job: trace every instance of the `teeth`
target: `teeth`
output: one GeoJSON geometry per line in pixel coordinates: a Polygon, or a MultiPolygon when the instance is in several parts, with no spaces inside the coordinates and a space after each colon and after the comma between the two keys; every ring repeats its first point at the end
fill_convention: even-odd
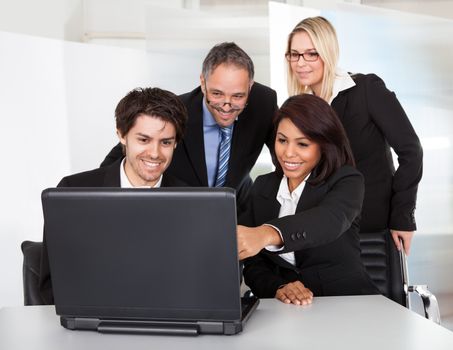
{"type": "Polygon", "coordinates": [[[152,162],[143,160],[144,164],[148,167],[154,168],[159,166],[160,163],[158,162],[152,162]]]}
{"type": "Polygon", "coordinates": [[[297,162],[298,163],[292,162],[284,162],[285,166],[288,168],[296,168],[302,164],[303,163],[297,162]]]}

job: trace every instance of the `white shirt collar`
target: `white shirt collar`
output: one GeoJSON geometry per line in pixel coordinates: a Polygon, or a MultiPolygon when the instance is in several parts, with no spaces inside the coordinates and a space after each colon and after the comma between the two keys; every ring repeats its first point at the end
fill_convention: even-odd
{"type": "Polygon", "coordinates": [[[354,81],[347,72],[339,68],[337,68],[336,73],[336,75],[333,86],[332,95],[329,101],[329,104],[331,104],[334,98],[337,97],[340,92],[348,89],[356,85],[354,81]]]}
{"type": "MultiPolygon", "coordinates": [[[[126,158],[123,158],[123,159],[120,166],[120,187],[123,188],[151,188],[151,186],[133,186],[129,180],[126,174],[125,169],[125,162],[126,158]]],[[[163,176],[161,175],[158,181],[152,188],[156,188],[161,187],[162,180],[163,176]]]]}
{"type": "Polygon", "coordinates": [[[284,200],[290,200],[297,203],[298,202],[302,192],[304,188],[306,179],[308,179],[310,175],[309,175],[298,185],[296,189],[293,190],[293,192],[290,192],[288,185],[288,178],[284,175],[283,175],[279,188],[277,195],[277,199],[280,204],[283,205],[284,200]]]}

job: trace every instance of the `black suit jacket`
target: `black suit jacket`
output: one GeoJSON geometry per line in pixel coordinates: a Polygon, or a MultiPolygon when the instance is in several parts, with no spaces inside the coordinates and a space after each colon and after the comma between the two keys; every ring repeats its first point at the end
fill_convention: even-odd
{"type": "MultiPolygon", "coordinates": [[[[105,167],[84,172],[65,177],[60,181],[57,187],[120,187],[120,168],[122,157],[112,164],[105,167]]],[[[42,299],[45,304],[53,304],[53,297],[49,264],[46,243],[45,231],[44,229],[43,242],[43,247],[41,256],[40,279],[40,291],[42,299]]],[[[174,177],[165,173],[162,179],[161,187],[183,187],[187,186],[185,183],[174,177]]]]}
{"type": "Polygon", "coordinates": [[[275,172],[257,178],[252,188],[250,205],[246,215],[242,217],[242,224],[249,226],[258,226],[266,223],[274,226],[280,230],[284,243],[284,249],[276,254],[263,249],[257,256],[244,260],[244,274],[245,282],[258,297],[274,297],[280,285],[299,280],[316,295],[375,294],[377,290],[369,278],[361,261],[360,254],[358,217],[360,213],[364,192],[363,178],[357,170],[349,166],[344,166],[339,169],[324,182],[316,186],[306,183],[297,206],[296,214],[278,218],[280,205],[276,198],[281,180],[275,172]],[[277,254],[287,252],[295,252],[296,266],[291,265],[277,254]]]}
{"type": "MultiPolygon", "coordinates": [[[[251,89],[247,106],[235,122],[226,181],[224,186],[234,188],[237,196],[238,212],[241,212],[247,198],[252,182],[249,175],[252,168],[255,164],[264,144],[267,144],[268,148],[272,150],[273,126],[272,120],[277,108],[277,99],[275,91],[261,84],[255,82],[251,89]]],[[[206,163],[204,148],[203,119],[202,105],[203,101],[203,95],[200,86],[192,91],[180,96],[188,111],[188,124],[183,140],[178,144],[167,172],[182,180],[190,186],[199,187],[208,186],[206,163]]],[[[101,166],[109,164],[123,154],[119,143],[106,157],[101,166]]]]}
{"type": "Polygon", "coordinates": [[[423,155],[420,142],[408,118],[393,92],[389,91],[382,80],[374,74],[365,75],[357,74],[352,76],[357,85],[342,92],[332,101],[332,105],[343,124],[349,139],[358,170],[365,176],[365,195],[362,214],[361,225],[361,231],[375,231],[387,228],[411,231],[416,229],[414,214],[418,184],[422,176],[422,159],[423,155]],[[399,167],[395,173],[390,147],[395,151],[399,160],[399,167]]]}

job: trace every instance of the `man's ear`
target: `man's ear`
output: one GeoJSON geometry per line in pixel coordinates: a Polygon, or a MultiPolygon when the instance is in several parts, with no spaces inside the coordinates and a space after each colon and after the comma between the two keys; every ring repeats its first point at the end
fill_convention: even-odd
{"type": "Polygon", "coordinates": [[[203,93],[204,94],[206,94],[205,87],[206,86],[204,76],[203,78],[203,74],[200,74],[200,86],[203,93]]]}
{"type": "Polygon", "coordinates": [[[251,89],[254,83],[254,80],[252,79],[249,84],[249,91],[251,89]]]}
{"type": "Polygon", "coordinates": [[[116,129],[116,132],[120,143],[124,146],[125,146],[126,142],[124,138],[121,134],[120,130],[116,129]]]}

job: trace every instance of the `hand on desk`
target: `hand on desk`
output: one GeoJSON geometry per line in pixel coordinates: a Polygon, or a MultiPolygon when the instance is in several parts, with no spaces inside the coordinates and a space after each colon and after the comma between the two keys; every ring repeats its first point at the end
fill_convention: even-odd
{"type": "Polygon", "coordinates": [[[276,298],[284,303],[289,304],[291,303],[297,305],[307,305],[312,303],[313,297],[313,293],[309,289],[304,286],[302,282],[296,281],[287,284],[277,290],[275,297],[276,298]]]}
{"type": "Polygon", "coordinates": [[[260,252],[263,248],[269,245],[282,245],[283,243],[279,234],[275,229],[269,226],[265,225],[260,226],[256,227],[249,227],[238,225],[237,228],[237,239],[239,259],[242,260],[248,257],[254,256],[260,252]]]}

